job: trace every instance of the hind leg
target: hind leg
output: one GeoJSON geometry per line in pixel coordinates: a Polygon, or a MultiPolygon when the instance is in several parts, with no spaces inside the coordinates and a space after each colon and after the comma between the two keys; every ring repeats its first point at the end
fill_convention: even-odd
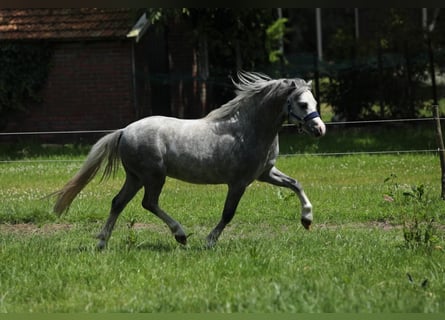
{"type": "Polygon", "coordinates": [[[144,208],[150,211],[162,220],[169,228],[175,237],[176,241],[184,245],[186,244],[187,238],[183,229],[180,223],[179,223],[160,208],[158,203],[160,194],[163,186],[165,182],[165,176],[157,176],[156,179],[152,178],[147,181],[144,185],[145,192],[142,204],[144,208]]]}
{"type": "Polygon", "coordinates": [[[112,201],[112,204],[109,216],[105,224],[100,232],[97,237],[99,240],[97,247],[100,250],[105,249],[107,242],[110,237],[115,224],[118,217],[128,203],[135,195],[142,186],[139,180],[134,176],[127,172],[126,180],[120,192],[116,195],[112,201]]]}

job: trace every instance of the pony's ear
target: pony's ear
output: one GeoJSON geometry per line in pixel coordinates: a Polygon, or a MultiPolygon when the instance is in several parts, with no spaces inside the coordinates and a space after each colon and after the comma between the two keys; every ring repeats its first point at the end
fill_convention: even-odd
{"type": "Polygon", "coordinates": [[[292,79],[286,79],[286,80],[289,84],[286,90],[287,90],[288,94],[292,93],[297,87],[296,81],[292,79]]]}
{"type": "Polygon", "coordinates": [[[289,86],[290,89],[294,89],[296,88],[296,84],[295,80],[291,79],[284,79],[284,83],[288,86],[289,86]]]}
{"type": "Polygon", "coordinates": [[[312,80],[309,80],[307,83],[308,86],[312,86],[312,80]]]}

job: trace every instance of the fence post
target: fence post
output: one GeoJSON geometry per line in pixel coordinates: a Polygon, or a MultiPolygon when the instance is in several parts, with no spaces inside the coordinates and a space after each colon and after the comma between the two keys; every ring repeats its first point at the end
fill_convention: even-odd
{"type": "Polygon", "coordinates": [[[445,199],[445,150],[440,121],[439,107],[436,103],[433,106],[433,114],[435,119],[436,127],[436,134],[439,154],[441,166],[441,197],[444,201],[445,199]]]}

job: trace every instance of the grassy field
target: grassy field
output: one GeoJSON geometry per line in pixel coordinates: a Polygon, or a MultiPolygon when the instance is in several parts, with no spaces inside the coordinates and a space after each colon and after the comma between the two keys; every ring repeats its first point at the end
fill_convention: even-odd
{"type": "MultiPolygon", "coordinates": [[[[224,231],[215,249],[204,249],[204,238],[219,220],[226,190],[225,186],[200,186],[169,179],[161,197],[161,206],[182,223],[187,233],[192,234],[186,247],[178,245],[166,227],[155,217],[141,208],[141,193],[130,203],[119,219],[107,250],[97,253],[95,236],[106,219],[111,200],[123,181],[123,171],[114,179],[101,183],[96,178],[78,197],[67,214],[57,219],[51,212],[53,200],[44,197],[65,183],[78,169],[88,148],[81,146],[70,146],[54,151],[39,148],[16,146],[2,154],[2,160],[13,159],[24,162],[0,162],[0,312],[205,312],[445,312],[445,222],[444,205],[440,197],[439,158],[434,154],[319,156],[304,155],[279,157],[278,168],[301,181],[313,204],[315,218],[313,230],[308,233],[299,223],[299,203],[291,191],[253,182],[242,199],[234,219],[224,231]]],[[[302,145],[283,137],[283,150],[325,151],[336,146],[324,146],[322,140],[302,145]]],[[[361,143],[349,141],[337,148],[351,149],[361,143]]],[[[404,143],[402,137],[392,145],[404,143]]]]}

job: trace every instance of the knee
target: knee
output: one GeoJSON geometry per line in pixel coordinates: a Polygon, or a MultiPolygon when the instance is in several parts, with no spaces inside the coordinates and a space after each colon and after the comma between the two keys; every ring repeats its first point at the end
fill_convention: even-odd
{"type": "Polygon", "coordinates": [[[302,192],[303,190],[303,188],[301,184],[296,180],[292,178],[290,178],[290,181],[289,181],[292,186],[294,186],[294,187],[298,192],[302,192]]]}
{"type": "Polygon", "coordinates": [[[302,189],[302,187],[300,183],[300,182],[293,178],[289,177],[288,180],[289,183],[300,189],[302,189]]]}

